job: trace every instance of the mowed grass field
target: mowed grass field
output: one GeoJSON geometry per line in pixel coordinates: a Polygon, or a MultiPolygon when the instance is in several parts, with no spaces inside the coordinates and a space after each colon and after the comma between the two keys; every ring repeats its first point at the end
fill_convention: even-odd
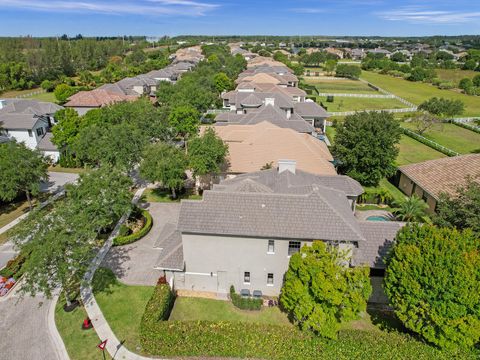
{"type": "Polygon", "coordinates": [[[356,80],[345,79],[339,80],[326,79],[321,77],[305,77],[304,82],[311,85],[314,85],[320,93],[336,93],[359,94],[374,94],[379,93],[364,83],[360,81],[356,80]]]}
{"type": "Polygon", "coordinates": [[[395,109],[405,108],[407,106],[396,99],[374,98],[343,97],[334,97],[334,102],[327,102],[327,97],[318,97],[317,102],[322,102],[328,112],[362,111],[367,110],[395,109]]]}
{"type": "Polygon", "coordinates": [[[480,74],[480,72],[473,71],[469,70],[455,69],[435,69],[436,72],[438,77],[439,78],[446,81],[451,81],[458,85],[459,81],[465,78],[472,78],[475,76],[480,74]]]}
{"type": "Polygon", "coordinates": [[[399,154],[396,160],[398,166],[406,165],[416,163],[442,158],[447,156],[425,145],[416,140],[405,135],[402,135],[401,139],[398,145],[399,149],[399,154]]]}
{"type": "MultiPolygon", "coordinates": [[[[480,149],[480,134],[453,124],[447,123],[442,123],[424,132],[423,136],[461,154],[468,154],[480,149]]],[[[414,130],[415,130],[414,124],[403,122],[401,126],[414,130]]]]}
{"type": "Polygon", "coordinates": [[[480,98],[475,96],[470,96],[450,90],[441,90],[429,84],[416,82],[411,82],[400,78],[396,78],[389,76],[366,71],[362,71],[362,78],[374,84],[417,105],[418,105],[432,97],[441,97],[454,100],[459,99],[465,104],[465,111],[463,116],[480,116],[480,98]]]}

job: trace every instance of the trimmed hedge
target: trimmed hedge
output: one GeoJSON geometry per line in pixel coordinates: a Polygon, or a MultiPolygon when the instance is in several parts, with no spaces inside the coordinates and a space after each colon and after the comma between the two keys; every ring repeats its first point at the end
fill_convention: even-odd
{"type": "Polygon", "coordinates": [[[140,339],[143,350],[154,356],[173,357],[196,357],[200,358],[219,357],[289,360],[348,360],[352,359],[369,360],[413,359],[420,360],[474,359],[477,353],[473,351],[443,351],[414,339],[409,335],[373,330],[344,330],[340,332],[337,340],[325,340],[319,337],[303,332],[292,326],[284,326],[242,322],[174,321],[161,321],[156,324],[152,323],[141,327],[140,339]]]}
{"type": "Polygon", "coordinates": [[[145,223],[143,227],[138,231],[132,234],[125,236],[117,236],[113,241],[113,246],[117,246],[126,245],[134,242],[138,240],[147,235],[151,228],[153,224],[153,220],[151,214],[146,210],[142,210],[141,213],[145,219],[145,223]]]}
{"type": "Polygon", "coordinates": [[[458,122],[451,120],[449,122],[460,127],[473,131],[477,133],[480,133],[480,127],[471,125],[466,123],[458,122]]]}
{"type": "Polygon", "coordinates": [[[230,297],[232,301],[233,305],[240,309],[245,310],[260,310],[262,306],[263,302],[263,299],[249,298],[245,298],[236,293],[233,284],[230,288],[230,297]]]}
{"type": "Polygon", "coordinates": [[[174,303],[175,297],[168,284],[164,284],[159,282],[160,283],[156,286],[153,294],[146,306],[144,313],[141,320],[141,332],[144,327],[148,328],[155,325],[164,320],[167,320],[169,316],[174,303]]]}
{"type": "Polygon", "coordinates": [[[437,144],[433,142],[428,141],[422,136],[418,134],[411,130],[405,128],[401,128],[404,134],[420,142],[425,145],[446,155],[450,157],[457,156],[458,154],[452,150],[449,149],[437,144]]]}

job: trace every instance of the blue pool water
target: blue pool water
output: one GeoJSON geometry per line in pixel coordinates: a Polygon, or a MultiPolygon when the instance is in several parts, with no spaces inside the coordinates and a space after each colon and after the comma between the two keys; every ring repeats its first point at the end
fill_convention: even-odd
{"type": "Polygon", "coordinates": [[[381,216],[370,216],[365,220],[372,221],[389,221],[389,219],[385,217],[381,216]]]}

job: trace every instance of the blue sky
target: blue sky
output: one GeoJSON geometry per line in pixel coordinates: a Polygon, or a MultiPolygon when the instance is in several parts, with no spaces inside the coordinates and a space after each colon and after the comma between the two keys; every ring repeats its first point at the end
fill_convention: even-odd
{"type": "Polygon", "coordinates": [[[480,34],[480,0],[337,0],[129,0],[0,0],[0,36],[30,35],[37,36],[74,35],[80,33],[84,35],[163,35],[198,34],[213,35],[217,34],[322,35],[374,35],[387,36],[480,34]]]}

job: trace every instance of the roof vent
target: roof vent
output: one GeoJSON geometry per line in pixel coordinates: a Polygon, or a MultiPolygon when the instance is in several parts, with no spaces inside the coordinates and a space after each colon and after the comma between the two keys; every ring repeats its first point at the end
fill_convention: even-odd
{"type": "Polygon", "coordinates": [[[279,160],[278,163],[278,173],[281,173],[287,170],[294,174],[296,173],[296,161],[294,160],[279,160]]]}
{"type": "Polygon", "coordinates": [[[265,98],[265,106],[269,106],[267,105],[274,106],[275,104],[275,98],[265,98]]]}

